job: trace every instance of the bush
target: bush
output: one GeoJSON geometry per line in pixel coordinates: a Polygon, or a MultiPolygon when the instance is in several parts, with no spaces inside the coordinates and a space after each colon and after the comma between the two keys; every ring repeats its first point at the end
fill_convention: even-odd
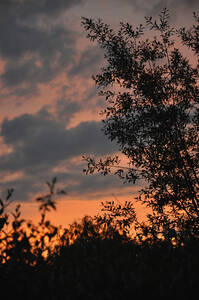
{"type": "Polygon", "coordinates": [[[143,223],[138,227],[135,214],[133,219],[127,218],[133,211],[132,207],[125,202],[124,207],[129,207],[129,214],[125,213],[126,219],[119,214],[120,210],[124,211],[122,206],[119,207],[112,202],[106,205],[106,218],[102,215],[93,217],[85,216],[79,223],[75,222],[65,229],[52,225],[50,221],[46,219],[46,212],[51,208],[55,210],[56,206],[53,198],[55,194],[54,187],[55,183],[51,182],[51,193],[37,199],[40,203],[41,221],[36,225],[21,218],[20,206],[17,206],[12,216],[11,229],[8,225],[10,217],[4,212],[9,199],[1,201],[2,205],[1,217],[6,220],[1,229],[1,238],[0,242],[1,250],[0,256],[1,260],[0,271],[1,292],[9,298],[20,297],[31,299],[38,297],[45,299],[114,299],[130,299],[135,296],[182,297],[197,289],[197,279],[199,275],[199,260],[198,255],[199,241],[196,236],[185,239],[183,243],[173,243],[169,240],[163,238],[155,239],[152,234],[148,239],[143,223]],[[128,219],[130,226],[135,223],[138,232],[131,235],[125,230],[128,219]],[[118,214],[113,219],[113,213],[118,214]]]}

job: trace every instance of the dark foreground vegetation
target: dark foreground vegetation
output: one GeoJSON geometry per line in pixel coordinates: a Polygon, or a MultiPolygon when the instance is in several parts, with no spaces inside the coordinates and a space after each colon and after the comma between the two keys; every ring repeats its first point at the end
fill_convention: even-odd
{"type": "Polygon", "coordinates": [[[41,221],[36,225],[23,219],[20,214],[20,209],[18,205],[13,214],[7,215],[6,207],[10,201],[10,190],[6,201],[1,200],[1,237],[0,244],[1,250],[0,279],[1,293],[8,299],[19,297],[23,299],[130,299],[145,296],[172,296],[182,298],[197,290],[199,274],[199,240],[196,234],[187,233],[184,231],[178,232],[166,230],[161,226],[149,226],[150,216],[148,222],[142,223],[138,222],[131,202],[120,204],[113,202],[107,202],[103,207],[104,214],[93,217],[85,216],[79,223],[75,222],[65,229],[54,226],[46,218],[47,211],[51,208],[55,208],[54,191],[54,181],[50,186],[50,193],[37,199],[41,213],[41,221]]]}

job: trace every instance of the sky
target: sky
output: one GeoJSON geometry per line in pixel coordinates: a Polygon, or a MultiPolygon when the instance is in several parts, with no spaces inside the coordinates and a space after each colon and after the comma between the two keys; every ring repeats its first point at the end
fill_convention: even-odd
{"type": "Polygon", "coordinates": [[[66,224],[72,222],[74,218],[99,211],[99,203],[104,200],[124,199],[129,200],[133,199],[139,189],[139,185],[125,185],[117,178],[113,176],[103,176],[99,174],[87,176],[82,172],[87,163],[81,159],[83,155],[88,156],[102,157],[118,152],[117,146],[103,135],[100,111],[104,109],[106,105],[105,100],[99,96],[94,82],[91,77],[99,71],[104,62],[103,51],[86,38],[86,33],[81,25],[81,17],[100,18],[109,24],[114,28],[118,26],[120,21],[127,21],[134,26],[144,23],[144,17],[149,15],[157,18],[162,9],[166,7],[170,9],[172,24],[178,26],[192,25],[192,13],[199,10],[199,0],[55,0],[0,0],[0,123],[0,190],[3,198],[8,188],[15,188],[13,199],[14,203],[23,202],[25,215],[31,218],[36,218],[36,205],[32,200],[46,191],[46,181],[51,181],[52,177],[57,177],[58,182],[57,187],[64,189],[68,194],[58,201],[58,209],[54,217],[56,222],[66,224]]]}

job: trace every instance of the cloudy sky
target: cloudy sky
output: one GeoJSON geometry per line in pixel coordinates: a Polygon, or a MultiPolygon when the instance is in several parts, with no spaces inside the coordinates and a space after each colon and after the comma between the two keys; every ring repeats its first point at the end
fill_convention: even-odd
{"type": "Polygon", "coordinates": [[[56,176],[58,180],[58,185],[66,190],[68,194],[62,202],[62,208],[61,212],[71,218],[81,214],[89,213],[95,210],[97,201],[116,197],[120,199],[133,197],[137,190],[138,186],[124,186],[115,176],[105,177],[99,175],[85,176],[82,171],[85,166],[82,155],[93,155],[99,157],[111,154],[117,151],[117,147],[103,136],[100,112],[105,106],[105,100],[98,96],[95,85],[90,75],[97,73],[103,63],[103,52],[86,38],[86,34],[81,26],[81,17],[101,18],[116,28],[120,21],[127,21],[134,25],[144,23],[144,17],[149,15],[157,17],[163,7],[171,8],[172,22],[177,25],[190,25],[192,21],[192,11],[198,11],[199,5],[199,0],[79,0],[0,0],[0,105],[1,109],[0,122],[0,168],[1,172],[0,181],[0,191],[4,194],[7,188],[15,187],[14,200],[23,201],[29,209],[27,214],[31,215],[31,205],[27,206],[34,197],[44,191],[45,182],[56,176]]]}

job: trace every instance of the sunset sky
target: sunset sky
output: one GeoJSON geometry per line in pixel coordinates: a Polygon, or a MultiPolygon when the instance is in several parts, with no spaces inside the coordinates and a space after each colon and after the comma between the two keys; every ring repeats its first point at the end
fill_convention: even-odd
{"type": "Polygon", "coordinates": [[[56,222],[64,225],[85,214],[93,214],[99,210],[99,204],[101,200],[127,199],[132,200],[140,186],[124,185],[117,177],[96,175],[88,176],[82,174],[86,164],[82,159],[82,155],[92,155],[99,157],[115,153],[117,149],[116,145],[108,140],[100,130],[102,126],[100,112],[106,105],[105,100],[98,96],[95,84],[91,77],[99,71],[103,61],[103,52],[86,38],[86,33],[81,25],[81,17],[100,18],[114,27],[118,26],[120,21],[127,21],[135,26],[144,22],[144,16],[152,16],[156,17],[165,6],[171,10],[171,22],[177,26],[190,26],[193,20],[191,12],[199,10],[199,0],[76,0],[0,0],[0,106],[1,110],[0,121],[1,126],[0,137],[0,168],[1,172],[0,181],[1,194],[5,195],[6,189],[13,187],[15,191],[13,197],[13,201],[24,203],[24,215],[31,219],[36,217],[36,206],[32,199],[48,190],[44,184],[55,176],[59,179],[57,187],[67,190],[67,196],[58,201],[58,209],[54,216],[56,222]]]}

